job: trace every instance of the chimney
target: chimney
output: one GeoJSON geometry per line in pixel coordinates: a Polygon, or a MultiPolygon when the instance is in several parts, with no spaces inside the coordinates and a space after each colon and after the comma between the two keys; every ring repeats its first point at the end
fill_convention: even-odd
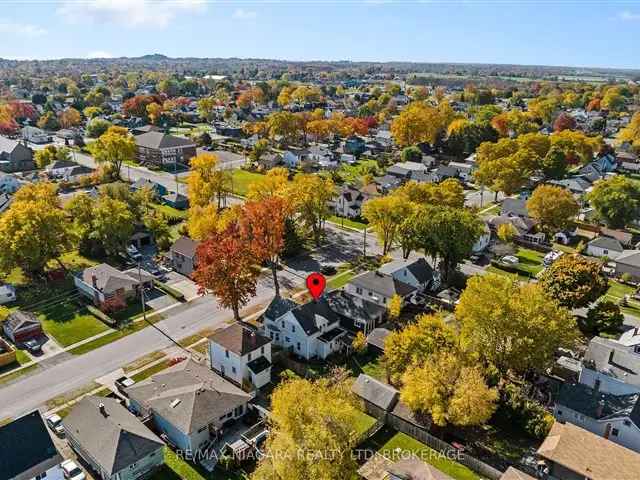
{"type": "Polygon", "coordinates": [[[100,412],[105,418],[108,416],[104,403],[99,403],[98,408],[100,412]]]}
{"type": "Polygon", "coordinates": [[[605,404],[604,400],[601,398],[598,402],[598,404],[596,410],[596,417],[597,419],[601,417],[602,416],[605,404]]]}
{"type": "Polygon", "coordinates": [[[92,279],[91,277],[92,283],[93,288],[97,290],[97,276],[94,274],[92,274],[92,279]]]}

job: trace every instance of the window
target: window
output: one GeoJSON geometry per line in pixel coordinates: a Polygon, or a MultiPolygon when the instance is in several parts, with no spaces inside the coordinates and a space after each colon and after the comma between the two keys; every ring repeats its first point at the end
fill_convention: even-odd
{"type": "Polygon", "coordinates": [[[285,323],[283,319],[281,322],[281,327],[284,328],[285,328],[285,323]]]}
{"type": "Polygon", "coordinates": [[[225,357],[228,358],[229,358],[229,351],[227,350],[225,350],[225,357]]]}
{"type": "Polygon", "coordinates": [[[262,346],[261,349],[261,354],[264,354],[264,346],[262,346]]]}
{"type": "Polygon", "coordinates": [[[631,421],[629,420],[624,420],[624,422],[623,422],[625,426],[631,426],[631,421]]]}
{"type": "Polygon", "coordinates": [[[634,348],[634,353],[640,354],[640,345],[636,345],[634,348]]]}
{"type": "Polygon", "coordinates": [[[617,428],[613,428],[611,432],[611,435],[617,437],[619,434],[619,430],[617,428]]]}
{"type": "Polygon", "coordinates": [[[563,412],[560,410],[558,410],[557,414],[558,416],[562,416],[563,412]]]}
{"type": "Polygon", "coordinates": [[[298,341],[297,346],[297,350],[300,351],[301,349],[301,345],[298,341]]]}
{"type": "Polygon", "coordinates": [[[296,326],[292,325],[292,332],[295,333],[295,327],[296,326]]]}
{"type": "Polygon", "coordinates": [[[285,341],[288,343],[290,343],[290,338],[289,337],[285,337],[285,341]]]}
{"type": "Polygon", "coordinates": [[[359,287],[356,288],[356,293],[358,294],[362,294],[363,292],[361,288],[359,287]]]}
{"type": "Polygon", "coordinates": [[[601,383],[600,379],[596,379],[594,383],[594,388],[595,390],[599,390],[600,389],[601,383]]]}
{"type": "Polygon", "coordinates": [[[251,361],[252,359],[252,355],[250,352],[248,355],[248,360],[251,361]]]}
{"type": "Polygon", "coordinates": [[[373,294],[370,290],[368,293],[368,294],[370,297],[374,295],[373,294]]]}
{"type": "Polygon", "coordinates": [[[236,373],[236,369],[235,366],[232,366],[232,373],[234,374],[236,373]]]}

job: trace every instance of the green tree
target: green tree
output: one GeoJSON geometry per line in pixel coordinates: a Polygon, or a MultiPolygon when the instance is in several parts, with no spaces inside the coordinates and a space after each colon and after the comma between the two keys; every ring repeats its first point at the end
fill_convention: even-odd
{"type": "Polygon", "coordinates": [[[598,303],[588,311],[584,324],[584,328],[588,334],[597,335],[603,332],[612,333],[618,332],[623,325],[624,321],[624,316],[619,306],[612,302],[608,301],[603,301],[598,303]]]}
{"type": "Polygon", "coordinates": [[[290,186],[290,194],[292,199],[294,199],[295,209],[299,215],[300,220],[311,232],[317,246],[319,246],[324,229],[325,221],[330,216],[329,203],[335,196],[335,187],[332,180],[323,178],[317,175],[309,174],[297,174],[294,178],[290,186]]]}
{"type": "Polygon", "coordinates": [[[545,233],[551,237],[559,231],[568,228],[572,223],[575,217],[579,212],[579,206],[570,191],[561,187],[550,185],[540,185],[534,191],[527,203],[527,208],[532,218],[537,219],[545,233]]]}
{"type": "Polygon", "coordinates": [[[577,334],[575,321],[569,311],[562,307],[538,284],[523,284],[509,277],[495,274],[470,277],[455,310],[456,317],[461,326],[460,335],[461,348],[476,356],[504,378],[510,371],[521,374],[531,369],[541,371],[553,362],[555,352],[561,347],[572,348],[577,334]]]}
{"type": "Polygon", "coordinates": [[[633,181],[621,175],[617,175],[606,179],[598,181],[595,185],[592,191],[587,194],[587,198],[599,217],[605,221],[611,228],[622,228],[638,217],[638,211],[640,204],[640,187],[633,181]]]}
{"type": "Polygon", "coordinates": [[[89,237],[93,240],[98,242],[107,254],[115,256],[123,251],[129,242],[134,231],[135,222],[135,218],[128,206],[124,201],[114,199],[107,196],[103,196],[96,202],[93,213],[92,227],[89,237]]]}
{"type": "Polygon", "coordinates": [[[565,254],[555,261],[539,278],[539,284],[545,291],[561,305],[570,308],[581,308],[589,305],[605,293],[608,288],[608,283],[602,271],[602,266],[600,262],[588,259],[580,255],[565,254]]]}
{"type": "Polygon", "coordinates": [[[362,210],[362,214],[376,233],[380,241],[383,245],[383,255],[387,254],[393,246],[399,229],[404,220],[409,217],[412,211],[412,205],[398,195],[387,195],[387,196],[375,198],[364,203],[362,210]]]}
{"type": "Polygon", "coordinates": [[[94,118],[88,122],[86,128],[86,133],[89,138],[97,138],[104,134],[113,125],[108,121],[101,118],[94,118]]]}
{"type": "Polygon", "coordinates": [[[136,150],[136,145],[132,135],[129,134],[127,128],[111,126],[103,135],[101,135],[97,140],[90,144],[88,148],[98,164],[107,164],[112,170],[116,178],[119,178],[121,167],[124,162],[135,160],[136,150]]]}
{"type": "Polygon", "coordinates": [[[416,162],[420,163],[423,155],[421,150],[416,146],[410,146],[403,149],[401,153],[401,160],[404,162],[416,162]]]}
{"type": "Polygon", "coordinates": [[[554,146],[549,149],[549,150],[542,160],[542,170],[546,177],[554,179],[562,179],[567,173],[567,160],[566,155],[562,149],[554,146]]]}

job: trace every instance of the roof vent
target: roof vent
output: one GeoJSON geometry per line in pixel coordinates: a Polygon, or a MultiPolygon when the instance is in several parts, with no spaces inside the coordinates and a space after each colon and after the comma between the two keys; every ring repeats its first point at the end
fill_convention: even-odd
{"type": "Polygon", "coordinates": [[[173,408],[176,408],[181,402],[181,400],[180,399],[176,399],[172,401],[170,405],[172,409],[173,408]]]}

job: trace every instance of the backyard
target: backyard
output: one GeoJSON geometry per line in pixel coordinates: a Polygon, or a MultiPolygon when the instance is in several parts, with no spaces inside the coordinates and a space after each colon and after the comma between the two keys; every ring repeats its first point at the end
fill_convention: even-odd
{"type": "Polygon", "coordinates": [[[243,480],[249,477],[241,473],[231,472],[226,472],[218,469],[211,473],[206,472],[181,458],[168,448],[165,448],[165,464],[155,474],[151,476],[151,480],[243,480]]]}
{"type": "Polygon", "coordinates": [[[522,280],[528,280],[534,277],[544,269],[543,262],[545,254],[537,251],[525,248],[519,247],[514,256],[518,258],[518,264],[505,266],[505,269],[497,265],[492,265],[487,268],[487,271],[500,274],[516,275],[522,280]]]}
{"type": "MultiPolygon", "coordinates": [[[[618,282],[614,280],[609,280],[609,289],[602,298],[605,300],[610,301],[616,304],[620,304],[621,300],[623,300],[626,295],[632,297],[636,290],[635,287],[618,282]]],[[[621,305],[621,310],[625,313],[633,316],[640,317],[640,302],[631,298],[627,303],[627,305],[621,305]]]]}
{"type": "Polygon", "coordinates": [[[233,183],[232,188],[232,192],[237,195],[242,196],[246,196],[250,185],[254,183],[259,183],[265,180],[265,175],[240,169],[236,169],[232,171],[232,179],[233,183]]]}

